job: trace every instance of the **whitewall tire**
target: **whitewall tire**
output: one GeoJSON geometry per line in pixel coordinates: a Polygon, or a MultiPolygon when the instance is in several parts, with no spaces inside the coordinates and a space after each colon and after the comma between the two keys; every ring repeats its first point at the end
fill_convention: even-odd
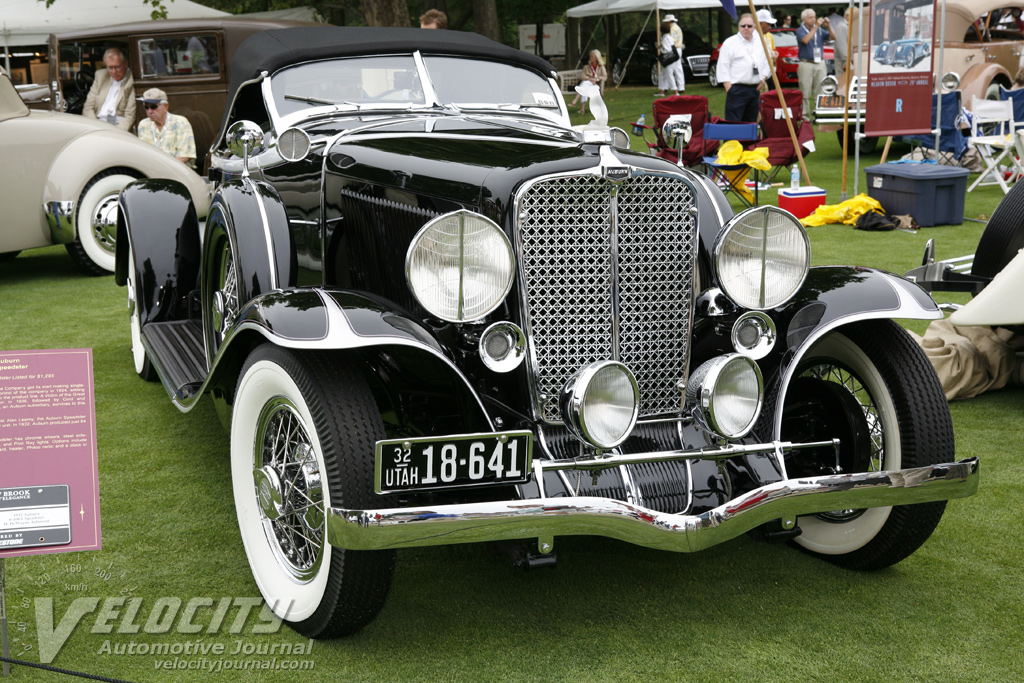
{"type": "Polygon", "coordinates": [[[299,632],[310,637],[330,637],[351,634],[364,626],[382,609],[394,569],[394,551],[348,551],[331,547],[327,541],[325,510],[333,504],[357,509],[383,503],[373,499],[373,443],[384,436],[382,422],[365,380],[337,354],[295,352],[267,344],[256,349],[246,361],[237,385],[231,423],[231,471],[238,523],[246,553],[256,584],[271,610],[299,632]]]}

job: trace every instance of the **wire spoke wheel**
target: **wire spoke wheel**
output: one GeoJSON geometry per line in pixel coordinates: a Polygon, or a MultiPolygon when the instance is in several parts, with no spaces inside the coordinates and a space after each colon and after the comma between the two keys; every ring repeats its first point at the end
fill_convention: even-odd
{"type": "MultiPolygon", "coordinates": [[[[838,459],[831,448],[795,454],[786,464],[791,477],[892,470],[925,466],[955,460],[952,423],[940,383],[925,355],[904,330],[888,319],[849,324],[820,338],[805,355],[786,393],[780,436],[783,440],[807,441],[839,438],[840,444],[838,459]]],[[[801,533],[794,541],[797,545],[836,564],[851,569],[880,569],[905,559],[926,541],[940,520],[946,503],[937,502],[903,506],[833,511],[798,518],[801,533]]]]}
{"type": "Polygon", "coordinates": [[[244,547],[254,579],[270,610],[300,633],[317,639],[353,634],[372,620],[382,607],[393,577],[395,551],[355,551],[333,547],[328,543],[326,510],[332,506],[362,509],[388,505],[388,498],[373,493],[374,443],[383,437],[383,426],[377,406],[363,376],[339,353],[294,351],[264,343],[248,356],[237,383],[231,421],[231,469],[236,511],[244,547]]]}
{"type": "Polygon", "coordinates": [[[294,406],[283,397],[267,403],[259,419],[253,476],[256,493],[264,518],[264,526],[268,540],[283,567],[287,567],[298,581],[306,581],[316,573],[322,559],[326,536],[324,522],[321,474],[308,435],[294,406]]]}

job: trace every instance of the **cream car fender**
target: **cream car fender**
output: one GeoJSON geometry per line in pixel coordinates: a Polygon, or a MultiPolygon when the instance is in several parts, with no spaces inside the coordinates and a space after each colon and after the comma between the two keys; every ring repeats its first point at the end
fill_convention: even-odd
{"type": "Polygon", "coordinates": [[[993,83],[1002,83],[1007,88],[1012,81],[1013,75],[1009,73],[1007,69],[997,63],[981,63],[971,66],[962,77],[961,84],[962,100],[965,106],[969,107],[972,97],[985,98],[987,90],[993,83]]]}
{"type": "Polygon", "coordinates": [[[1020,295],[1020,284],[1024,275],[1024,251],[1017,254],[993,279],[982,291],[964,306],[952,314],[949,319],[952,324],[961,326],[982,325],[1018,325],[1024,323],[1024,299],[1020,295]]]}
{"type": "Polygon", "coordinates": [[[43,192],[43,203],[66,201],[77,201],[85,185],[100,172],[115,167],[130,168],[147,177],[172,179],[183,183],[190,191],[198,217],[204,217],[209,209],[210,195],[206,181],[196,173],[166,153],[154,154],[153,146],[117,129],[96,131],[76,138],[55,156],[43,192]]]}

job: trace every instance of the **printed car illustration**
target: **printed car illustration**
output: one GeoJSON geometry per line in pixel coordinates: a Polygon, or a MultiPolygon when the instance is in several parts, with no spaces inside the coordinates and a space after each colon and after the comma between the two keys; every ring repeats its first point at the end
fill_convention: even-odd
{"type": "Polygon", "coordinates": [[[139,178],[168,178],[178,182],[194,203],[194,210],[203,217],[209,204],[208,190],[202,178],[168,154],[107,123],[69,114],[29,110],[6,75],[0,69],[0,149],[8,171],[0,187],[0,203],[5,209],[4,228],[0,233],[0,261],[14,258],[23,250],[63,243],[72,258],[87,271],[94,274],[111,273],[114,269],[118,193],[125,185],[139,178]]]}
{"type": "Polygon", "coordinates": [[[327,27],[270,30],[248,39],[234,56],[228,108],[212,153],[213,200],[204,224],[182,184],[162,179],[134,182],[121,194],[116,280],[128,290],[132,360],[140,377],[161,381],[172,403],[186,413],[208,394],[230,427],[230,464],[237,519],[250,568],[270,609],[309,638],[347,635],[365,626],[384,606],[399,549],[473,542],[513,543],[523,565],[551,564],[559,535],[599,535],[666,550],[696,551],[754,530],[763,538],[785,539],[847,569],[878,569],[903,560],[930,537],[949,499],[971,495],[978,485],[978,460],[956,461],[949,409],[929,361],[893,318],[937,318],[943,314],[923,290],[902,278],[866,267],[810,267],[809,239],[799,219],[772,206],[735,213],[709,178],[630,149],[625,131],[595,124],[573,129],[550,63],[463,31],[327,27]]]}
{"type": "Polygon", "coordinates": [[[891,63],[908,69],[913,67],[920,61],[929,55],[931,47],[929,43],[918,39],[915,38],[896,41],[896,49],[891,63]]]}

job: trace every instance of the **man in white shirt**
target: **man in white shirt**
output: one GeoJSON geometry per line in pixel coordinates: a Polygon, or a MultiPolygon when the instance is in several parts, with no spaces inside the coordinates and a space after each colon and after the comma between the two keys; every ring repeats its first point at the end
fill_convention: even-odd
{"type": "Polygon", "coordinates": [[[130,129],[135,120],[136,110],[136,101],[133,78],[123,53],[117,46],[105,50],[103,59],[106,69],[97,71],[83,108],[83,116],[107,121],[126,131],[130,129]]]}
{"type": "Polygon", "coordinates": [[[749,13],[739,16],[739,32],[725,40],[720,48],[716,74],[726,91],[725,120],[737,122],[753,122],[757,121],[759,93],[766,90],[765,78],[769,76],[769,67],[763,44],[755,35],[754,17],[749,13]]]}

